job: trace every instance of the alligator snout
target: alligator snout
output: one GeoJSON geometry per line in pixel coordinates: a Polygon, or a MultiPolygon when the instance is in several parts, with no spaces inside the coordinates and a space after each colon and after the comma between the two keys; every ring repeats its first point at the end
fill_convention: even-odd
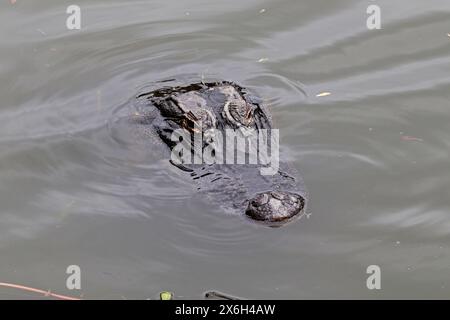
{"type": "Polygon", "coordinates": [[[283,222],[289,220],[300,213],[303,209],[305,205],[305,199],[301,196],[295,193],[280,191],[270,191],[266,192],[260,193],[250,200],[245,214],[255,220],[267,222],[283,222]]]}

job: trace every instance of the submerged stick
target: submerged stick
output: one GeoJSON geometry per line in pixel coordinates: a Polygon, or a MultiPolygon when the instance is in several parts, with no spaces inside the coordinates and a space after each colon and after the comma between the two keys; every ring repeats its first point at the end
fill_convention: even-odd
{"type": "Polygon", "coordinates": [[[242,300],[242,298],[241,298],[227,294],[217,291],[208,291],[204,293],[205,298],[208,299],[216,299],[233,300],[242,300]]]}

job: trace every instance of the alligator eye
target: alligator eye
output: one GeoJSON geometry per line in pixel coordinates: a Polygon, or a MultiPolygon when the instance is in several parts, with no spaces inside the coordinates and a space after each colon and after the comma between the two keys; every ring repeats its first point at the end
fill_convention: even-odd
{"type": "Polygon", "coordinates": [[[191,111],[185,113],[183,118],[180,123],[181,127],[194,133],[200,133],[204,132],[209,129],[212,129],[216,127],[216,119],[212,113],[208,110],[197,110],[195,113],[191,111]]]}
{"type": "Polygon", "coordinates": [[[269,195],[268,197],[267,193],[263,193],[258,195],[253,199],[255,200],[252,200],[252,204],[255,206],[260,206],[265,204],[268,203],[269,199],[269,195]]]}
{"type": "Polygon", "coordinates": [[[222,115],[226,119],[233,124],[239,127],[243,125],[248,126],[252,122],[253,118],[253,110],[251,106],[244,102],[236,101],[228,101],[224,106],[222,115]]]}
{"type": "Polygon", "coordinates": [[[251,124],[253,119],[253,109],[250,105],[246,104],[245,107],[245,109],[241,110],[241,115],[242,113],[241,120],[242,118],[242,123],[247,126],[251,124]]]}

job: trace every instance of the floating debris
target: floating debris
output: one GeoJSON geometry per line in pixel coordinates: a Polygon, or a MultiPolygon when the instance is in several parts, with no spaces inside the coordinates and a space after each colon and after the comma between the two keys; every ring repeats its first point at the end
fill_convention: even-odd
{"type": "Polygon", "coordinates": [[[264,8],[260,10],[259,13],[261,14],[266,12],[266,8],[265,10],[264,8]]]}
{"type": "Polygon", "coordinates": [[[260,63],[262,63],[268,61],[268,58],[261,58],[257,61],[260,63]]]}
{"type": "Polygon", "coordinates": [[[168,291],[164,291],[160,292],[160,300],[173,300],[173,293],[168,291]]]}
{"type": "Polygon", "coordinates": [[[404,135],[402,135],[401,138],[403,141],[423,142],[423,139],[412,136],[404,135]]]}
{"type": "Polygon", "coordinates": [[[203,72],[201,75],[201,82],[204,86],[205,85],[205,81],[204,83],[205,77],[203,72]]]}
{"type": "Polygon", "coordinates": [[[185,15],[188,16],[190,15],[190,12],[185,12],[185,15]]]}
{"type": "Polygon", "coordinates": [[[447,36],[450,37],[450,33],[447,33],[447,36]]]}
{"type": "Polygon", "coordinates": [[[59,214],[59,219],[62,220],[68,216],[70,212],[70,210],[76,202],[75,200],[71,200],[70,202],[66,204],[59,214]]]}
{"type": "Polygon", "coordinates": [[[4,283],[0,282],[0,287],[5,287],[12,288],[24,291],[38,293],[43,295],[47,297],[52,297],[63,300],[81,300],[80,298],[68,296],[52,293],[50,289],[46,290],[43,290],[31,287],[10,283],[4,283]]]}
{"type": "Polygon", "coordinates": [[[44,31],[40,29],[36,29],[36,31],[37,31],[43,35],[45,35],[43,36],[47,35],[44,31]]]}
{"type": "Polygon", "coordinates": [[[241,298],[224,293],[217,291],[208,291],[204,293],[205,300],[206,299],[215,299],[232,300],[241,300],[241,298]]]}
{"type": "Polygon", "coordinates": [[[316,97],[323,97],[331,95],[331,92],[324,92],[317,94],[316,97]]]}

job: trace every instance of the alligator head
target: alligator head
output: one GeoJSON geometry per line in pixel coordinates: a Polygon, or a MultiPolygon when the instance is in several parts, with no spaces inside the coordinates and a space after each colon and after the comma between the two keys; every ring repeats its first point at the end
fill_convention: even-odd
{"type": "MultiPolygon", "coordinates": [[[[248,95],[245,89],[233,83],[224,81],[211,83],[196,83],[186,86],[168,87],[148,93],[149,101],[160,110],[161,120],[154,123],[160,136],[171,148],[169,136],[171,132],[180,128],[185,129],[192,134],[201,132],[205,136],[211,129],[222,130],[233,129],[241,132],[245,138],[249,132],[257,132],[261,129],[272,129],[271,118],[264,106],[258,103],[248,95]]],[[[272,177],[261,177],[259,165],[250,165],[217,164],[208,166],[202,165],[184,165],[179,167],[191,173],[192,178],[200,184],[199,189],[206,191],[224,207],[236,208],[247,216],[254,220],[268,223],[274,226],[291,220],[305,211],[306,201],[303,190],[298,190],[302,183],[296,183],[296,179],[291,175],[280,171],[272,177]]]]}

